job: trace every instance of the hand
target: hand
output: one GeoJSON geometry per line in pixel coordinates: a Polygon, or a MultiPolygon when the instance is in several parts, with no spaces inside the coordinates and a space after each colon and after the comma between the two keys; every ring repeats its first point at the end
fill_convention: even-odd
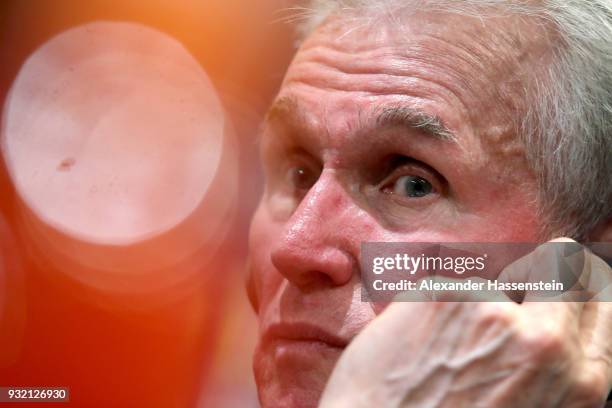
{"type": "MultiPolygon", "coordinates": [[[[523,303],[506,302],[482,302],[478,295],[462,293],[445,293],[444,302],[434,302],[424,298],[393,303],[354,340],[343,354],[332,375],[321,401],[321,408],[334,407],[496,407],[538,408],[561,407],[602,407],[612,384],[612,302],[574,302],[567,298],[554,302],[534,302],[527,293],[523,303]]],[[[591,253],[583,251],[584,269],[578,283],[590,293],[598,292],[600,298],[609,300],[612,272],[607,264],[591,253]]],[[[512,265],[500,275],[500,279],[527,279],[533,270],[548,270],[553,277],[559,275],[559,262],[551,262],[554,255],[540,248],[512,265]]]]}

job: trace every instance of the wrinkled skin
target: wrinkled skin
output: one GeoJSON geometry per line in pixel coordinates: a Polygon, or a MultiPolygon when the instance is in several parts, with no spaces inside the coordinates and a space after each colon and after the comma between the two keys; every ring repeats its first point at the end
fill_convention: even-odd
{"type": "Polygon", "coordinates": [[[388,22],[365,27],[333,16],[305,40],[289,69],[278,96],[269,113],[262,138],[262,158],[266,174],[266,189],[252,223],[250,238],[251,262],[248,290],[260,321],[260,339],[254,358],[254,370],[263,407],[315,407],[337,361],[348,343],[386,307],[360,301],[359,252],[362,241],[465,241],[488,242],[539,241],[544,221],[537,217],[536,184],[515,131],[517,118],[529,102],[521,92],[534,68],[547,59],[545,29],[529,22],[498,18],[486,25],[479,20],[463,17],[419,14],[402,19],[402,29],[388,22]],[[417,126],[412,116],[396,112],[421,112],[443,126],[417,126]],[[406,177],[419,180],[416,190],[406,187],[406,177]],[[440,127],[453,133],[453,140],[439,132],[440,127]]]}
{"type": "MultiPolygon", "coordinates": [[[[569,287],[570,291],[555,296],[554,302],[542,302],[543,297],[536,292],[525,292],[522,304],[513,303],[502,293],[447,291],[438,293],[436,298],[448,302],[426,302],[432,295],[421,292],[405,292],[397,296],[412,303],[396,302],[391,305],[356,337],[342,355],[327,385],[319,408],[366,408],[377,406],[410,408],[430,407],[561,408],[602,407],[612,381],[612,302],[573,302],[581,293],[597,294],[595,299],[608,300],[612,298],[612,269],[600,258],[587,251],[569,251],[569,256],[560,255],[555,249],[564,244],[557,242],[552,245],[542,245],[505,269],[498,280],[529,282],[559,280],[566,261],[574,265],[573,272],[578,281],[569,287]],[[522,275],[529,271],[537,274],[531,279],[522,275]],[[497,302],[481,302],[487,299],[497,302]]],[[[454,278],[439,278],[451,282],[454,278]]]]}

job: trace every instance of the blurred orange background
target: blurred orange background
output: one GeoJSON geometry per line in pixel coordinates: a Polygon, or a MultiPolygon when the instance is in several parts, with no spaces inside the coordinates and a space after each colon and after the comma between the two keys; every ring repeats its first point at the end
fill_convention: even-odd
{"type": "MultiPolygon", "coordinates": [[[[212,0],[154,1],[5,0],[0,6],[0,93],[3,105],[2,137],[3,153],[0,157],[0,386],[70,387],[70,403],[31,403],[35,406],[114,407],[257,407],[256,394],[251,372],[251,355],[256,335],[255,319],[244,290],[248,224],[262,188],[257,156],[258,124],[279,85],[294,50],[295,36],[280,11],[293,5],[287,1],[212,0]],[[159,32],[159,41],[186,61],[193,57],[207,79],[195,83],[211,95],[194,96],[192,103],[196,122],[209,114],[219,118],[220,134],[201,132],[156,136],[159,121],[172,127],[175,103],[150,88],[145,91],[154,97],[142,107],[144,119],[102,111],[101,117],[85,118],[78,114],[99,98],[93,90],[74,96],[74,92],[91,88],[84,81],[112,80],[138,74],[120,72],[122,65],[114,65],[99,78],[88,79],[89,71],[80,70],[78,79],[62,61],[49,63],[48,71],[37,71],[36,64],[54,55],[36,50],[64,31],[96,21],[135,23],[159,32]],[[121,220],[149,212],[148,205],[170,221],[154,225],[156,218],[143,216],[137,227],[146,232],[122,238],[121,220]],[[67,122],[47,119],[70,114],[85,127],[87,120],[112,122],[105,134],[98,125],[91,133],[64,130],[67,122]],[[48,97],[59,73],[76,82],[57,88],[58,96],[48,97]],[[98,189],[111,178],[127,189],[98,189]],[[198,104],[203,100],[218,101],[221,114],[213,115],[213,107],[198,104]],[[203,154],[189,158],[180,156],[201,147],[203,154]],[[157,174],[170,179],[168,187],[158,183],[157,174]],[[151,134],[137,136],[140,124],[151,134]],[[203,178],[180,176],[186,170],[203,178]],[[46,72],[50,79],[37,77],[37,72],[46,72]],[[137,191],[145,198],[131,200],[137,191]]],[[[189,85],[174,86],[171,77],[159,82],[174,96],[184,91],[190,98],[189,85]]],[[[115,101],[124,110],[132,105],[116,96],[103,95],[102,100],[115,101]]],[[[96,54],[96,47],[85,44],[82,53],[96,54]]],[[[134,68],[134,72],[149,72],[146,64],[134,68]]],[[[144,44],[153,55],[157,43],[144,44]]],[[[131,92],[142,92],[134,81],[131,92]]],[[[132,43],[120,41],[127,51],[132,43]]]]}

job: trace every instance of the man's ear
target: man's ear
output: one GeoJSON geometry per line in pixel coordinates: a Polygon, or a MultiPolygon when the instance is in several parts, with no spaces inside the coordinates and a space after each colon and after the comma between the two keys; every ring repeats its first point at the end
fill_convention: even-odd
{"type": "Polygon", "coordinates": [[[597,226],[588,237],[590,242],[612,242],[612,217],[608,218],[608,219],[597,226]]]}

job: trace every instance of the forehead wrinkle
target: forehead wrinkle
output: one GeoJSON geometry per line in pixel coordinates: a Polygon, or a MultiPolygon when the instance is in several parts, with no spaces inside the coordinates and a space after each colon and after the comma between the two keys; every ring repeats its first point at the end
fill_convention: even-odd
{"type": "MultiPolygon", "coordinates": [[[[473,125],[480,118],[471,114],[474,110],[463,105],[462,93],[476,100],[489,99],[498,101],[495,106],[503,109],[490,110],[491,103],[485,103],[484,107],[501,119],[515,121],[522,102],[522,81],[533,71],[523,65],[537,60],[543,49],[534,51],[525,45],[541,43],[547,32],[532,19],[511,15],[498,16],[494,14],[481,18],[445,13],[426,13],[422,16],[433,25],[431,29],[421,29],[419,24],[414,25],[409,15],[397,20],[388,34],[394,46],[384,46],[384,40],[372,48],[372,42],[362,41],[364,37],[371,38],[372,32],[385,32],[385,23],[368,27],[352,36],[359,41],[342,41],[332,34],[334,30],[347,24],[346,19],[337,16],[318,29],[321,36],[312,36],[305,42],[298,59],[323,65],[325,78],[315,83],[311,77],[309,85],[344,91],[365,91],[375,95],[389,93],[390,89],[378,89],[383,85],[374,74],[385,74],[386,78],[399,81],[397,87],[402,88],[402,76],[411,77],[426,81],[433,86],[434,96],[457,103],[462,110],[463,119],[473,125]],[[359,88],[346,82],[344,77],[332,76],[334,69],[338,73],[364,75],[359,88]],[[397,33],[396,24],[411,32],[397,33]],[[355,52],[363,54],[363,58],[355,58],[355,52]],[[427,66],[442,68],[432,72],[427,66]],[[458,23],[449,27],[448,20],[458,23]],[[449,59],[449,53],[453,53],[453,59],[449,59]]],[[[410,93],[410,89],[397,89],[401,93],[410,93]]],[[[415,18],[421,15],[417,13],[410,13],[415,18]]]]}
{"type": "MultiPolygon", "coordinates": [[[[423,38],[417,38],[414,43],[401,46],[382,47],[363,52],[363,57],[357,58],[349,53],[340,51],[334,47],[322,46],[323,39],[306,44],[300,51],[285,80],[285,85],[313,87],[320,90],[353,93],[358,96],[403,96],[455,107],[458,118],[450,118],[455,125],[462,121],[465,125],[472,125],[468,107],[465,102],[463,92],[471,95],[475,84],[467,78],[474,78],[466,69],[460,76],[455,65],[447,62],[448,54],[429,51],[424,51],[423,38]]],[[[436,41],[430,37],[429,41],[436,41]]]]}

